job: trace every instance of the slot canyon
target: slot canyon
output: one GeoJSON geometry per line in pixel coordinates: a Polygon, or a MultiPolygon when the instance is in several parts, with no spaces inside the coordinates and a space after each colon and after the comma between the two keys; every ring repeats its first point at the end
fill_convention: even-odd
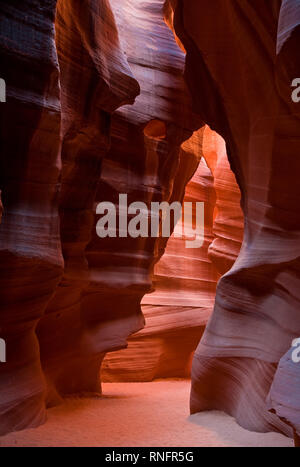
{"type": "Polygon", "coordinates": [[[38,445],[151,446],[259,445],[284,446],[300,445],[300,364],[293,361],[296,340],[300,344],[300,153],[300,103],[292,99],[292,81],[300,76],[300,0],[18,0],[0,0],[0,78],[6,83],[6,100],[0,103],[0,212],[0,339],[5,345],[5,359],[0,359],[0,446],[38,445]],[[119,196],[125,194],[129,203],[144,203],[147,223],[156,204],[201,203],[204,209],[201,247],[188,249],[187,242],[196,231],[194,219],[177,221],[170,215],[170,235],[162,235],[163,214],[157,220],[161,227],[157,235],[125,235],[119,223],[115,234],[98,236],[99,203],[115,206],[120,218],[125,212],[119,196]]]}

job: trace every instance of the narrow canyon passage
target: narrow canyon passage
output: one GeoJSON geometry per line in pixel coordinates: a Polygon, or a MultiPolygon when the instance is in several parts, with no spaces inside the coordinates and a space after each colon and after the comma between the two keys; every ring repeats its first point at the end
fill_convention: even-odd
{"type": "MultiPolygon", "coordinates": [[[[183,230],[189,231],[196,226],[189,225],[183,227],[181,221],[176,225],[174,232],[168,240],[164,240],[164,253],[154,268],[152,292],[144,296],[141,303],[146,322],[143,329],[128,338],[128,348],[115,352],[108,352],[101,366],[101,380],[106,382],[151,381],[156,378],[179,377],[190,377],[193,355],[206,326],[214,305],[217,284],[221,276],[231,268],[239,253],[243,236],[243,214],[240,207],[240,191],[228,161],[224,140],[207,126],[192,135],[181,147],[181,162],[178,172],[182,180],[183,171],[195,172],[185,188],[180,185],[178,179],[173,182],[184,192],[183,203],[193,203],[193,207],[201,202],[204,208],[203,243],[201,247],[186,249],[187,236],[175,236],[183,230]]],[[[187,220],[195,223],[195,218],[187,220]]]]}
{"type": "Polygon", "coordinates": [[[300,183],[300,64],[298,51],[300,36],[300,0],[31,0],[1,0],[0,9],[0,446],[46,445],[53,446],[291,446],[300,434],[300,183]]]}

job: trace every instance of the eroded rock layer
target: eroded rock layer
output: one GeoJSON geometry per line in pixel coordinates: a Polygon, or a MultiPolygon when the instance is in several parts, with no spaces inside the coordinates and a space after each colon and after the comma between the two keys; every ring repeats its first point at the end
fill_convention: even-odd
{"type": "Polygon", "coordinates": [[[117,20],[117,25],[108,0],[49,1],[27,0],[21,6],[15,2],[1,2],[1,55],[4,61],[4,76],[8,91],[6,104],[1,105],[1,186],[4,211],[0,232],[1,250],[1,335],[7,343],[7,364],[1,366],[0,395],[1,433],[39,424],[45,420],[45,406],[56,404],[65,393],[100,392],[99,371],[104,352],[124,347],[128,336],[144,326],[140,303],[145,292],[151,289],[153,267],[163,253],[166,243],[157,238],[97,238],[95,208],[99,201],[110,201],[118,206],[118,194],[127,194],[128,202],[143,201],[149,207],[151,201],[183,200],[185,186],[197,167],[193,162],[180,160],[181,145],[202,125],[200,118],[193,114],[183,78],[184,54],[178,47],[171,31],[163,20],[163,1],[147,2],[112,2],[117,20]],[[125,55],[119,41],[118,28],[120,33],[125,55]],[[181,169],[181,176],[174,182],[181,169]]]}
{"type": "Polygon", "coordinates": [[[217,269],[220,274],[224,274],[231,269],[239,254],[243,238],[244,226],[244,219],[240,204],[241,200],[241,194],[234,175],[230,167],[226,150],[226,146],[223,138],[209,128],[209,127],[205,127],[204,139],[203,154],[213,175],[215,192],[216,192],[216,203],[214,215],[213,231],[214,239],[209,248],[209,257],[217,269]]]}
{"type": "MultiPolygon", "coordinates": [[[[267,407],[271,412],[276,414],[285,422],[291,426],[296,436],[300,437],[300,400],[299,383],[300,373],[299,362],[300,349],[294,346],[280,360],[267,400],[267,407]]],[[[298,338],[298,347],[300,341],[298,338]]]]}
{"type": "MultiPolygon", "coordinates": [[[[190,100],[183,80],[184,54],[178,47],[171,31],[163,20],[163,0],[141,2],[137,1],[112,1],[122,45],[124,49],[131,69],[141,88],[140,94],[132,106],[125,106],[116,111],[112,120],[111,147],[103,162],[102,171],[96,202],[110,201],[117,206],[118,213],[124,211],[124,206],[119,204],[119,194],[127,195],[127,203],[139,202],[146,203],[149,219],[152,215],[151,203],[166,201],[170,202],[183,200],[185,187],[197,168],[199,156],[195,153],[189,157],[181,157],[181,146],[203,122],[192,112],[190,100]],[[143,54],[139,47],[143,42],[143,54]]],[[[167,239],[146,237],[98,238],[95,233],[87,249],[91,282],[85,299],[87,313],[91,314],[101,313],[101,321],[107,321],[106,327],[101,326],[103,350],[115,350],[126,347],[129,334],[142,328],[145,323],[141,313],[141,298],[152,289],[152,277],[154,265],[164,253],[167,239]],[[102,303],[100,311],[98,303],[102,303]]],[[[154,373],[158,369],[159,365],[151,363],[148,375],[154,373]]],[[[147,370],[139,372],[135,369],[135,378],[143,379],[147,370]]],[[[145,349],[138,352],[136,357],[143,359],[146,368],[145,349]]],[[[123,360],[123,353],[107,357],[109,362],[119,357],[123,360]]],[[[119,372],[127,373],[123,362],[119,367],[119,372]]],[[[119,373],[117,364],[114,373],[119,373]]],[[[158,346],[155,353],[160,354],[158,346]]]]}
{"type": "Polygon", "coordinates": [[[107,348],[103,342],[99,328],[103,323],[103,300],[97,303],[97,309],[93,316],[89,306],[85,307],[84,298],[90,282],[89,270],[85,250],[92,236],[94,228],[94,203],[102,168],[102,162],[109,148],[111,129],[111,113],[121,105],[132,103],[139,92],[138,83],[133,77],[123,52],[120,47],[117,29],[109,3],[105,0],[100,2],[97,0],[73,1],[58,0],[56,19],[56,40],[60,69],[62,120],[62,162],[61,187],[59,201],[60,223],[60,233],[65,264],[64,275],[37,328],[37,332],[40,343],[42,364],[48,383],[48,403],[53,404],[58,400],[60,395],[78,392],[100,392],[100,385],[98,375],[103,353],[107,348]]]}
{"type": "Polygon", "coordinates": [[[7,362],[0,367],[0,433],[40,424],[45,420],[45,406],[56,402],[60,394],[88,389],[93,378],[93,390],[99,386],[97,375],[102,354],[94,350],[95,341],[80,311],[80,299],[87,280],[87,264],[84,254],[93,226],[93,204],[101,167],[101,159],[108,146],[110,131],[110,115],[118,106],[132,102],[139,91],[138,83],[133,77],[119,44],[117,30],[108,1],[41,2],[36,0],[23,2],[22,7],[16,2],[1,2],[1,56],[7,91],[7,102],[1,105],[1,186],[4,209],[0,235],[1,249],[1,338],[5,339],[7,350],[7,362]],[[56,40],[55,44],[55,18],[57,5],[56,40]]]}
{"type": "MultiPolygon", "coordinates": [[[[186,187],[184,202],[204,202],[205,212],[205,242],[201,248],[191,249],[186,248],[186,238],[177,238],[173,235],[169,240],[165,251],[154,270],[153,285],[154,291],[143,298],[142,308],[146,321],[146,327],[128,340],[128,349],[107,354],[102,367],[102,379],[106,381],[140,381],[151,380],[157,377],[176,377],[189,376],[192,356],[210,316],[214,305],[216,285],[220,277],[218,273],[223,274],[229,270],[239,254],[243,235],[243,215],[240,205],[240,192],[233,173],[230,168],[226,152],[225,141],[207,126],[197,132],[182,145],[180,169],[173,185],[183,188],[181,179],[188,160],[194,161],[190,168],[192,174],[193,166],[198,165],[197,171],[186,187]],[[202,156],[200,164],[198,158],[202,156]]],[[[174,232],[181,232],[180,222],[174,232]]]]}
{"type": "MultiPolygon", "coordinates": [[[[169,239],[164,253],[154,269],[153,286],[154,291],[143,298],[142,303],[142,310],[146,320],[145,328],[129,339],[128,349],[107,354],[102,367],[102,379],[106,381],[147,381],[162,377],[182,377],[190,375],[190,367],[192,355],[197,345],[213,307],[216,285],[219,275],[208,257],[208,248],[213,239],[212,232],[215,203],[215,194],[212,175],[206,164],[204,159],[202,159],[192,179],[186,187],[184,202],[203,202],[205,207],[205,239],[201,248],[190,249],[186,247],[187,237],[177,237],[173,236],[169,239]]],[[[182,189],[181,180],[188,160],[192,161],[189,169],[193,171],[199,162],[198,157],[202,154],[203,140],[203,130],[197,132],[183,146],[181,152],[181,161],[178,178],[173,184],[182,189]]],[[[175,229],[176,233],[182,233],[180,222],[175,229]]]]}
{"type": "Polygon", "coordinates": [[[6,340],[7,362],[0,364],[0,434],[15,429],[38,425],[45,420],[45,383],[40,362],[39,348],[35,328],[45,309],[62,274],[63,266],[60,243],[58,205],[59,176],[61,167],[60,154],[60,122],[59,71],[54,36],[54,24],[56,1],[27,0],[22,3],[8,0],[0,3],[0,35],[1,77],[6,83],[6,103],[0,104],[1,131],[0,136],[1,166],[0,170],[2,199],[4,209],[0,231],[0,292],[1,296],[0,311],[0,337],[6,340]]]}
{"type": "MultiPolygon", "coordinates": [[[[266,399],[278,362],[290,347],[293,338],[300,335],[299,292],[300,223],[299,210],[300,187],[297,181],[300,167],[299,150],[299,105],[293,102],[291,96],[291,84],[299,67],[296,43],[299,39],[298,14],[300,3],[294,0],[265,2],[254,0],[191,2],[187,0],[171,1],[175,14],[174,19],[175,29],[187,52],[186,76],[195,105],[203,119],[226,140],[229,159],[242,193],[242,206],[245,216],[245,236],[240,254],[232,269],[219,281],[214,312],[194,358],[192,377],[191,411],[195,412],[206,409],[221,409],[233,414],[245,428],[261,431],[278,429],[290,434],[289,428],[274,415],[267,412],[266,399]],[[285,37],[280,25],[285,25],[288,39],[282,45],[278,56],[276,50],[278,38],[285,37]]],[[[289,397],[297,398],[293,392],[289,397]]]]}
{"type": "Polygon", "coordinates": [[[189,361],[211,309],[218,273],[226,273],[218,284],[215,310],[194,358],[191,403],[192,412],[215,408],[231,412],[244,427],[259,431],[278,430],[290,434],[288,425],[297,425],[299,404],[294,390],[299,384],[299,369],[284,357],[273,380],[280,359],[289,349],[293,338],[300,336],[299,293],[300,222],[299,213],[299,105],[291,100],[291,83],[299,71],[299,2],[295,0],[222,0],[195,2],[188,0],[48,0],[2,1],[0,7],[1,78],[7,81],[7,102],[0,104],[1,131],[0,184],[3,213],[0,228],[0,334],[7,346],[7,362],[0,365],[0,435],[10,431],[38,425],[45,420],[46,406],[57,404],[65,393],[100,393],[99,369],[106,352],[125,348],[130,334],[140,331],[131,341],[127,354],[115,352],[106,365],[107,378],[128,373],[133,380],[189,374],[189,361]],[[151,218],[151,202],[194,200],[206,202],[205,239],[202,249],[187,251],[174,235],[167,246],[167,238],[143,236],[123,236],[123,228],[118,224],[116,236],[101,238],[96,234],[96,205],[101,202],[111,202],[120,213],[125,207],[119,204],[119,194],[126,195],[128,203],[145,202],[145,210],[151,218]],[[205,122],[225,139],[232,173],[229,168],[223,141],[208,129],[201,128],[205,122]],[[156,291],[145,298],[142,306],[149,326],[144,329],[141,299],[153,289],[153,272],[156,291]],[[192,96],[192,106],[183,77],[186,50],[186,77],[192,96]],[[292,388],[291,398],[286,400],[288,380],[292,388]],[[127,355],[137,358],[128,366],[127,355]],[[245,232],[240,252],[245,215],[245,232]],[[197,171],[185,194],[185,187],[197,171]],[[239,209],[240,191],[243,215],[239,209]]]}

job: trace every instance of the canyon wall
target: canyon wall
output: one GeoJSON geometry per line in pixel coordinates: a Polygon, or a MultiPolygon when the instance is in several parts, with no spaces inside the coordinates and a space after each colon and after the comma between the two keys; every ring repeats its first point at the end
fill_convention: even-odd
{"type": "MultiPolygon", "coordinates": [[[[187,237],[177,237],[173,234],[168,241],[164,254],[154,268],[153,285],[153,291],[142,298],[142,310],[146,320],[146,327],[128,340],[128,349],[107,354],[103,362],[101,375],[104,381],[149,381],[161,377],[185,377],[190,375],[190,366],[192,355],[197,345],[213,307],[216,285],[219,275],[208,257],[208,248],[213,239],[212,229],[213,225],[213,215],[215,207],[215,191],[213,185],[213,177],[203,157],[199,165],[198,157],[202,154],[203,140],[203,129],[193,135],[182,147],[178,177],[182,177],[184,167],[189,159],[193,162],[192,167],[198,165],[196,172],[186,188],[184,202],[204,202],[205,214],[204,234],[205,238],[201,248],[191,249],[186,248],[187,237]]],[[[176,227],[175,232],[181,235],[183,230],[180,222],[176,227]]],[[[181,186],[180,181],[175,179],[175,186],[181,186]]]]}
{"type": "MultiPolygon", "coordinates": [[[[127,194],[128,204],[137,201],[145,203],[151,217],[151,202],[166,202],[183,201],[185,186],[197,168],[201,155],[191,150],[186,154],[195,129],[202,125],[201,120],[192,112],[190,99],[185,87],[183,73],[185,56],[176,43],[172,33],[164,21],[162,11],[164,1],[141,2],[137,1],[111,2],[115,14],[122,45],[133,73],[140,85],[141,92],[134,105],[120,108],[113,116],[111,146],[110,150],[104,161],[96,202],[111,201],[118,205],[119,193],[127,194]],[[139,46],[143,42],[143,53],[139,46]]],[[[152,277],[154,265],[164,253],[167,239],[153,238],[108,238],[100,239],[95,235],[87,249],[91,275],[95,279],[88,294],[89,308],[98,306],[98,300],[106,294],[104,313],[108,313],[116,341],[110,350],[127,347],[128,333],[124,332],[129,321],[140,315],[142,297],[153,288],[152,277]]],[[[144,334],[143,330],[137,340],[133,339],[128,351],[111,354],[106,357],[103,374],[104,379],[144,380],[153,378],[160,369],[159,357],[163,352],[164,339],[149,337],[147,326],[144,334]]],[[[165,308],[165,318],[161,317],[159,322],[164,334],[163,321],[168,328],[170,319],[165,308]]],[[[145,305],[143,309],[147,316],[154,315],[153,308],[145,305]]],[[[201,141],[203,129],[193,138],[201,141]]],[[[174,347],[174,341],[169,337],[170,345],[174,347]]],[[[183,366],[175,361],[173,365],[183,366]]]]}
{"type": "MultiPolygon", "coordinates": [[[[100,328],[104,320],[102,307],[105,306],[100,297],[96,310],[91,310],[85,303],[85,296],[90,283],[90,273],[85,250],[93,235],[95,214],[94,205],[104,158],[110,146],[111,128],[111,115],[120,105],[132,104],[139,91],[139,85],[133,77],[119,42],[117,28],[109,3],[105,1],[70,1],[58,0],[56,16],[56,41],[60,70],[62,118],[62,144],[61,157],[62,161],[61,184],[59,200],[60,230],[62,249],[65,264],[63,277],[37,327],[43,369],[47,380],[47,404],[52,405],[58,402],[61,395],[82,392],[100,392],[100,384],[98,375],[105,348],[100,328]]],[[[131,323],[128,330],[124,331],[125,335],[135,329],[141,324],[131,323]]]]}
{"type": "Polygon", "coordinates": [[[1,55],[3,59],[3,76],[7,85],[7,102],[1,105],[1,185],[4,212],[0,229],[1,271],[1,337],[7,342],[7,362],[0,367],[0,433],[36,426],[45,421],[46,408],[60,402],[62,396],[73,393],[97,393],[101,392],[99,372],[105,352],[125,347],[128,336],[145,325],[140,303],[144,294],[152,288],[152,268],[163,254],[167,239],[155,238],[99,238],[96,234],[96,205],[103,200],[118,205],[118,194],[127,194],[128,202],[143,201],[149,206],[151,201],[183,200],[185,186],[197,168],[196,160],[180,158],[181,146],[202,124],[201,119],[193,113],[183,78],[184,56],[162,16],[163,1],[147,2],[112,2],[117,24],[108,0],[52,1],[26,0],[21,7],[17,1],[1,2],[1,55]]]}
{"type": "MultiPolygon", "coordinates": [[[[289,427],[267,409],[266,400],[279,361],[291,346],[292,340],[300,335],[299,292],[300,223],[299,212],[300,187],[297,180],[300,168],[299,149],[299,105],[292,101],[292,80],[296,78],[299,65],[296,45],[299,41],[299,2],[294,0],[265,2],[258,0],[225,2],[221,0],[196,2],[181,0],[170,2],[169,7],[173,9],[175,29],[187,52],[186,76],[195,106],[203,120],[225,139],[230,163],[241,190],[243,211],[245,216],[245,233],[240,254],[232,268],[219,281],[214,312],[195,354],[192,375],[191,412],[212,409],[220,409],[232,414],[244,428],[259,431],[278,430],[291,435],[289,427]]],[[[293,365],[295,377],[299,381],[299,366],[293,365]]],[[[297,395],[293,389],[290,398],[296,406],[297,395]]]]}
{"type": "Polygon", "coordinates": [[[61,108],[59,92],[59,70],[54,37],[54,25],[56,1],[41,2],[34,0],[21,2],[2,1],[0,5],[0,32],[1,76],[6,82],[7,102],[0,105],[1,131],[0,141],[1,167],[0,171],[3,211],[0,231],[1,285],[0,333],[7,345],[7,362],[0,365],[0,434],[16,429],[37,425],[45,420],[45,383],[40,362],[39,347],[35,329],[60,279],[63,269],[63,261],[60,244],[59,217],[57,209],[61,163],[60,156],[60,122],[61,108]],[[23,19],[26,10],[27,20],[23,19]]]}
{"type": "MultiPolygon", "coordinates": [[[[7,102],[0,104],[1,133],[0,184],[3,211],[0,229],[0,336],[7,342],[7,362],[0,365],[0,434],[44,423],[47,407],[55,405],[67,394],[99,394],[101,390],[99,371],[106,352],[116,351],[105,359],[103,377],[112,380],[148,380],[163,376],[187,376],[191,357],[210,314],[219,273],[224,275],[218,284],[214,312],[193,358],[191,412],[216,408],[230,413],[246,428],[261,431],[276,430],[292,434],[282,419],[298,424],[290,409],[299,409],[295,389],[286,403],[287,386],[280,383],[290,360],[284,357],[274,380],[279,360],[289,350],[293,338],[300,336],[299,293],[299,157],[299,106],[291,100],[291,83],[300,67],[296,52],[299,39],[299,3],[295,0],[248,0],[192,2],[188,0],[57,0],[2,0],[0,7],[0,30],[1,74],[7,85],[7,102]],[[127,202],[145,202],[147,222],[151,216],[151,202],[193,200],[205,202],[205,240],[202,249],[188,250],[183,245],[185,239],[155,237],[126,237],[120,224],[114,237],[96,235],[98,203],[109,202],[123,212],[118,195],[127,195],[127,202]],[[287,406],[283,413],[277,409],[282,400],[287,406]],[[185,76],[192,98],[186,88],[183,72],[186,61],[185,76]],[[126,351],[127,338],[135,332],[126,351]],[[273,379],[274,385],[266,403],[273,379]]],[[[293,365],[292,388],[296,387],[300,379],[293,365]]]]}
{"type": "MultiPolygon", "coordinates": [[[[243,216],[240,206],[240,191],[228,162],[224,140],[207,126],[193,134],[182,146],[180,156],[181,161],[178,178],[182,177],[183,170],[187,165],[187,160],[191,160],[197,169],[193,177],[186,187],[184,202],[203,202],[205,211],[204,228],[205,240],[201,248],[190,249],[186,247],[186,237],[178,238],[173,234],[168,241],[164,254],[154,268],[153,291],[142,298],[142,310],[146,320],[145,328],[128,339],[128,349],[107,354],[103,362],[101,375],[102,381],[148,381],[162,377],[190,377],[192,357],[213,309],[217,282],[222,274],[228,271],[238,256],[243,234],[243,216]]],[[[180,181],[175,178],[174,185],[184,188],[180,181]]],[[[174,232],[181,232],[182,225],[179,223],[174,232]]]]}
{"type": "MultiPolygon", "coordinates": [[[[117,29],[108,1],[65,2],[28,0],[19,5],[16,1],[1,2],[0,11],[1,18],[0,35],[1,40],[2,78],[6,80],[7,102],[1,105],[1,186],[4,211],[0,230],[1,290],[0,330],[7,347],[7,362],[0,367],[0,434],[44,423],[46,415],[46,406],[58,402],[59,393],[85,388],[85,374],[77,381],[84,359],[92,358],[89,346],[83,342],[89,330],[81,317],[80,296],[86,284],[87,263],[84,254],[93,226],[93,202],[98,184],[102,158],[109,145],[110,131],[110,115],[118,106],[132,103],[139,90],[138,83],[133,77],[119,44],[117,29]],[[57,9],[56,36],[55,45],[55,25],[56,5],[57,9]]],[[[99,361],[87,375],[96,380],[95,373],[99,368],[99,361]]]]}
{"type": "Polygon", "coordinates": [[[241,194],[234,175],[230,167],[226,150],[225,142],[221,136],[214,132],[207,126],[204,133],[203,154],[213,175],[216,198],[213,226],[213,240],[209,247],[208,256],[221,276],[231,269],[239,254],[243,238],[244,226],[244,219],[241,207],[241,194]]]}

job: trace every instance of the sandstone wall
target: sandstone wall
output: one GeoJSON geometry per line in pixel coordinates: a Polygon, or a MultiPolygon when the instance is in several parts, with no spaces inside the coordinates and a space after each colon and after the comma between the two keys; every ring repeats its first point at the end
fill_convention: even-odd
{"type": "Polygon", "coordinates": [[[17,1],[1,2],[1,54],[8,93],[6,105],[1,103],[1,186],[4,211],[0,231],[1,277],[1,335],[7,342],[7,364],[0,367],[0,433],[40,424],[45,420],[46,407],[57,404],[63,395],[73,393],[96,393],[100,391],[99,369],[105,352],[126,346],[127,337],[145,325],[140,305],[142,296],[152,287],[153,268],[165,249],[159,239],[99,239],[96,235],[95,205],[102,200],[116,203],[119,192],[128,194],[129,201],[142,201],[182,199],[185,186],[197,167],[191,163],[179,165],[181,145],[202,125],[201,119],[193,114],[183,79],[184,55],[163,19],[163,2],[112,2],[116,20],[108,0],[52,1],[27,0],[21,4],[17,1]],[[179,167],[185,174],[174,187],[179,167]]]}
{"type": "MultiPolygon", "coordinates": [[[[130,338],[128,348],[124,350],[107,354],[102,366],[102,379],[108,381],[148,381],[161,377],[183,377],[190,376],[190,367],[192,355],[197,345],[213,307],[216,285],[219,275],[208,257],[208,248],[213,239],[212,229],[213,225],[213,215],[215,207],[215,191],[213,185],[213,177],[203,157],[199,165],[198,156],[202,154],[203,138],[202,129],[183,145],[181,152],[181,161],[179,175],[181,179],[187,159],[193,161],[192,167],[198,165],[196,172],[186,188],[184,202],[204,202],[205,212],[205,239],[202,248],[190,249],[186,248],[187,237],[177,238],[173,235],[169,240],[163,255],[154,269],[153,290],[142,299],[142,310],[146,320],[145,328],[130,338]]],[[[182,227],[179,222],[174,232],[182,233],[182,227]]],[[[175,179],[175,184],[180,186],[180,181],[175,179]]]]}
{"type": "MultiPolygon", "coordinates": [[[[7,363],[0,366],[0,434],[44,423],[47,406],[56,405],[65,394],[100,393],[100,365],[106,353],[126,348],[128,336],[136,332],[127,351],[114,353],[105,361],[105,377],[140,379],[188,374],[190,358],[211,311],[218,272],[224,274],[218,285],[214,312],[196,352],[193,364],[191,410],[221,409],[230,413],[246,428],[260,431],[277,430],[292,434],[282,418],[296,425],[299,421],[290,415],[299,409],[295,390],[286,403],[287,385],[280,383],[288,365],[279,367],[267,405],[266,400],[280,359],[289,349],[293,338],[300,336],[299,293],[299,157],[299,105],[291,101],[291,82],[298,74],[299,4],[296,0],[245,0],[192,2],[188,0],[69,0],[2,0],[0,7],[0,29],[1,77],[7,82],[7,103],[0,103],[0,185],[3,211],[0,229],[0,336],[7,342],[7,363]],[[160,201],[204,200],[207,206],[204,248],[187,252],[178,239],[146,238],[99,238],[96,234],[96,204],[106,200],[118,206],[119,193],[128,195],[128,203],[160,201]],[[287,406],[279,413],[278,404],[287,406]],[[144,330],[144,311],[148,325],[144,330]]],[[[291,383],[295,388],[300,377],[293,372],[291,383]]]]}
{"type": "Polygon", "coordinates": [[[61,168],[60,149],[60,134],[61,106],[59,92],[59,69],[54,37],[55,1],[40,2],[36,0],[28,0],[21,2],[2,1],[0,5],[0,32],[1,76],[6,82],[7,102],[0,105],[1,130],[0,139],[1,167],[0,171],[2,199],[4,209],[0,231],[0,257],[1,296],[0,323],[1,336],[7,343],[7,363],[0,365],[0,435],[10,430],[38,425],[45,420],[45,406],[44,397],[46,388],[40,362],[39,347],[35,329],[60,279],[63,269],[63,258],[61,252],[58,209],[59,177],[61,168]],[[24,20],[24,11],[27,11],[27,20],[24,20]]]}
{"type": "MultiPolygon", "coordinates": [[[[187,0],[173,1],[175,29],[187,52],[186,75],[196,108],[203,119],[226,140],[229,159],[242,193],[242,206],[245,217],[245,233],[240,255],[231,270],[223,276],[218,285],[215,309],[204,336],[197,349],[193,363],[191,405],[192,412],[209,409],[220,409],[229,412],[246,428],[261,431],[277,429],[290,434],[290,430],[273,414],[267,413],[266,400],[278,362],[291,346],[292,339],[300,335],[299,294],[299,185],[297,181],[299,170],[299,106],[291,100],[291,83],[299,69],[296,43],[299,39],[299,2],[292,0],[267,2],[242,0],[231,2],[215,1],[191,2],[187,0]]],[[[289,396],[296,401],[296,393],[289,396]]]]}

